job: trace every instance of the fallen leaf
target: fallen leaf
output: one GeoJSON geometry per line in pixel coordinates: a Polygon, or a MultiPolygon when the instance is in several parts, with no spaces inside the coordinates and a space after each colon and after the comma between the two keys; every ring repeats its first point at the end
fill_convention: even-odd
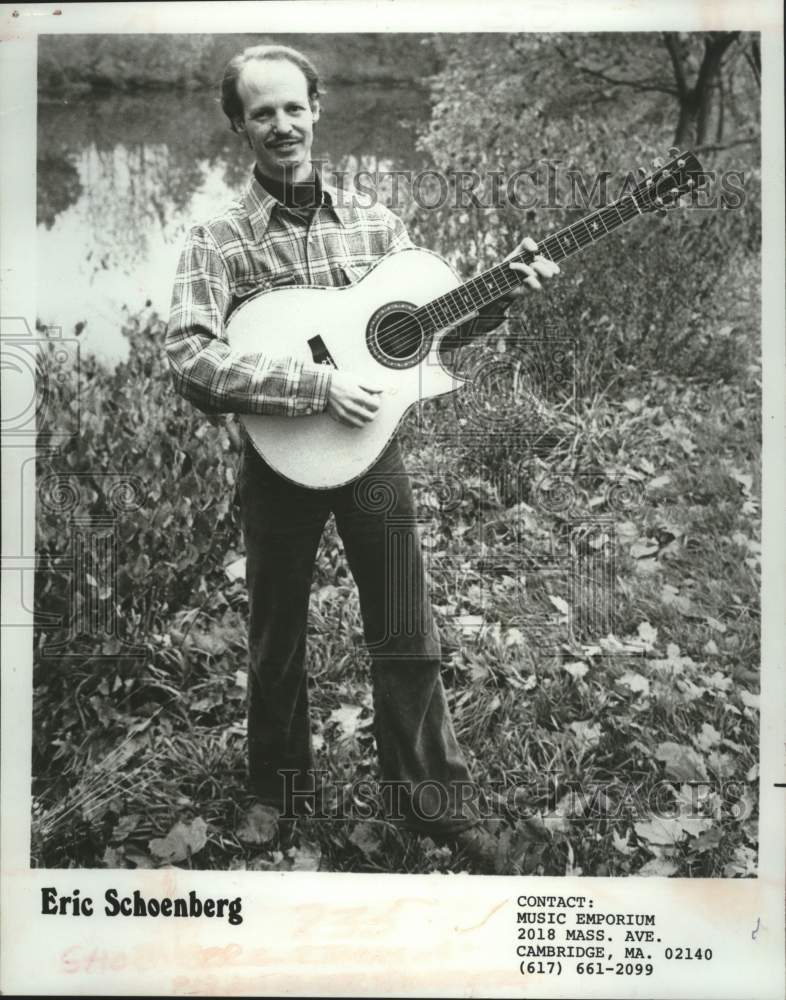
{"type": "Polygon", "coordinates": [[[292,861],[292,870],[299,871],[318,871],[320,866],[321,858],[321,849],[318,844],[307,841],[303,841],[299,846],[291,850],[290,854],[292,861]]]}
{"type": "Polygon", "coordinates": [[[672,817],[656,817],[650,820],[635,822],[634,827],[637,838],[644,841],[648,844],[653,844],[659,846],[673,846],[682,840],[687,835],[680,819],[672,817]]]}
{"type": "Polygon", "coordinates": [[[454,621],[461,629],[463,634],[471,634],[483,626],[484,620],[484,615],[463,615],[455,617],[454,621]]]}
{"type": "Polygon", "coordinates": [[[735,469],[732,472],[732,477],[741,487],[746,498],[750,496],[753,484],[753,476],[750,474],[742,473],[735,469]]]}
{"type": "Polygon", "coordinates": [[[342,703],[339,709],[333,710],[329,717],[328,723],[336,723],[339,727],[345,737],[353,737],[356,733],[359,727],[359,719],[363,710],[362,706],[349,705],[342,703]]]}
{"type": "Polygon", "coordinates": [[[224,567],[224,572],[230,581],[240,580],[244,580],[246,575],[246,557],[240,557],[224,567]]]}
{"type": "Polygon", "coordinates": [[[669,741],[659,743],[655,753],[656,758],[664,763],[666,774],[673,779],[681,781],[706,780],[708,776],[704,760],[695,750],[688,746],[669,741]]]}
{"type": "Polygon", "coordinates": [[[707,686],[714,689],[725,692],[732,686],[732,679],[721,674],[720,671],[714,671],[706,680],[707,686]]]}
{"type": "Polygon", "coordinates": [[[275,837],[278,827],[279,813],[277,809],[257,802],[249,809],[237,831],[238,839],[244,843],[258,845],[267,843],[275,837]]]}
{"type": "Polygon", "coordinates": [[[702,724],[701,731],[695,740],[700,750],[706,752],[720,743],[721,735],[712,725],[705,722],[702,724]]]}
{"type": "Polygon", "coordinates": [[[182,822],[175,823],[164,838],[154,838],[150,840],[148,845],[151,852],[164,863],[173,863],[185,860],[190,856],[196,855],[203,849],[207,841],[207,824],[203,818],[197,817],[189,824],[182,822]]]}
{"type": "Polygon", "coordinates": [[[659,546],[657,540],[650,538],[642,539],[632,544],[629,550],[632,557],[638,559],[653,555],[658,551],[659,546]]]}
{"type": "Polygon", "coordinates": [[[623,684],[635,693],[649,694],[650,687],[650,683],[648,679],[642,675],[637,673],[628,671],[618,679],[618,683],[623,684]]]}
{"type": "Polygon", "coordinates": [[[740,697],[744,705],[748,708],[759,710],[760,706],[760,695],[752,694],[743,687],[740,691],[740,697]]]}
{"type": "Polygon", "coordinates": [[[552,595],[549,595],[549,600],[552,604],[562,615],[567,616],[570,611],[570,607],[564,599],[560,597],[552,595]]]}
{"type": "Polygon", "coordinates": [[[658,631],[647,621],[640,623],[637,630],[638,635],[647,648],[652,648],[657,640],[658,631]]]}
{"type": "Polygon", "coordinates": [[[664,603],[669,606],[673,606],[678,612],[686,616],[694,614],[694,606],[688,597],[681,595],[677,589],[673,585],[667,584],[663,586],[661,593],[661,598],[664,603]]]}
{"type": "Polygon", "coordinates": [[[624,839],[618,835],[617,830],[612,830],[612,835],[614,848],[620,853],[626,856],[631,855],[636,850],[629,845],[629,835],[627,831],[624,839]]]}
{"type": "Polygon", "coordinates": [[[654,858],[646,863],[642,868],[635,872],[636,876],[647,877],[669,877],[675,874],[679,867],[672,861],[665,858],[654,858]]]}
{"type": "Polygon", "coordinates": [[[585,676],[589,669],[588,665],[580,661],[565,663],[563,665],[563,669],[571,675],[576,680],[580,680],[585,676]]]}
{"type": "Polygon", "coordinates": [[[581,749],[590,749],[596,747],[600,741],[601,737],[601,727],[600,723],[593,723],[585,721],[575,721],[570,724],[570,728],[576,736],[577,741],[581,749]]]}
{"type": "Polygon", "coordinates": [[[748,877],[757,875],[757,863],[756,852],[750,848],[745,846],[741,846],[736,849],[732,860],[724,868],[724,875],[727,877],[748,877]]]}
{"type": "Polygon", "coordinates": [[[717,750],[713,750],[708,754],[707,761],[708,765],[716,777],[721,778],[727,778],[732,776],[735,771],[735,763],[733,758],[728,754],[720,752],[717,750]]]}
{"type": "Polygon", "coordinates": [[[101,860],[102,865],[107,868],[126,868],[125,860],[123,851],[107,845],[101,860]]]}
{"type": "Polygon", "coordinates": [[[711,616],[706,616],[705,620],[710,627],[715,631],[722,634],[726,632],[727,628],[725,624],[711,616]]]}
{"type": "Polygon", "coordinates": [[[141,814],[135,813],[121,818],[115,826],[112,832],[110,839],[113,843],[119,843],[125,840],[136,827],[141,818],[141,814]]]}
{"type": "Polygon", "coordinates": [[[364,823],[357,823],[353,829],[349,837],[349,841],[361,850],[364,855],[370,857],[381,852],[382,848],[382,844],[378,832],[372,824],[364,823]]]}
{"type": "Polygon", "coordinates": [[[638,538],[639,532],[637,527],[634,522],[627,520],[616,523],[615,528],[615,535],[619,542],[623,544],[630,544],[638,538]]]}

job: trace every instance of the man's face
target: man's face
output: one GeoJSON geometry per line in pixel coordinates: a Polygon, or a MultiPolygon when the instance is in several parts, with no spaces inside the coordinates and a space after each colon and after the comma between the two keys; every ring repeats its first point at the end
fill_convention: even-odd
{"type": "Polygon", "coordinates": [[[253,60],[244,65],[238,80],[238,93],[243,104],[244,114],[241,128],[247,135],[256,157],[257,164],[262,173],[277,180],[302,181],[308,179],[311,173],[310,153],[313,140],[313,126],[319,115],[318,103],[309,101],[307,82],[301,70],[291,62],[283,60],[253,60]]]}

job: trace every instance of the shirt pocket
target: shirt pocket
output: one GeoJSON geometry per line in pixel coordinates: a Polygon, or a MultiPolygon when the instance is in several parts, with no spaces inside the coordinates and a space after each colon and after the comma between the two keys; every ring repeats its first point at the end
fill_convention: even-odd
{"type": "Polygon", "coordinates": [[[262,292],[277,288],[281,288],[298,284],[302,284],[302,278],[294,272],[281,272],[273,274],[269,273],[243,279],[236,282],[233,288],[233,297],[230,314],[247,300],[262,292]]]}

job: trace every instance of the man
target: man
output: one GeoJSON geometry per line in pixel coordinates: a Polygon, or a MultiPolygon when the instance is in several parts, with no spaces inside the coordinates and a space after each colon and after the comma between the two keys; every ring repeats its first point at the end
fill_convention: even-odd
{"type": "MultiPolygon", "coordinates": [[[[289,815],[314,787],[305,657],[308,601],[315,557],[326,519],[333,513],[359,593],[365,636],[371,652],[376,737],[383,781],[403,792],[394,804],[410,828],[452,841],[471,855],[482,870],[491,870],[496,842],[478,823],[477,807],[465,793],[471,777],[454,733],[440,676],[440,646],[427,595],[410,485],[395,439],[372,469],[356,482],[334,490],[316,491],[299,487],[276,475],[246,441],[238,487],[247,556],[250,661],[248,719],[250,786],[260,800],[289,815]],[[408,555],[404,585],[392,601],[386,555],[386,516],[393,515],[408,555]],[[392,507],[382,510],[367,498],[380,481],[390,490],[392,507]]],[[[244,136],[255,157],[254,171],[239,201],[188,234],[177,274],[166,345],[175,389],[207,413],[286,414],[297,420],[325,410],[336,420],[357,428],[374,419],[383,387],[348,371],[259,355],[233,356],[224,337],[224,325],[232,309],[247,295],[279,284],[344,285],[354,282],[382,255],[411,246],[402,222],[382,204],[365,209],[325,186],[310,157],[314,126],[321,114],[317,70],[303,54],[281,46],[260,46],[245,50],[228,64],[222,84],[222,106],[234,131],[244,136]]],[[[539,289],[538,276],[551,277],[557,266],[539,259],[531,266],[511,264],[526,273],[528,286],[539,289]]],[[[498,314],[480,318],[481,328],[491,329],[501,320],[498,314]]]]}

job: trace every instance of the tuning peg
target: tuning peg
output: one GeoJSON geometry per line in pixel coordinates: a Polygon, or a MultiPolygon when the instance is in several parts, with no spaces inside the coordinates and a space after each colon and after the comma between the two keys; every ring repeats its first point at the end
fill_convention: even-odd
{"type": "Polygon", "coordinates": [[[641,166],[637,168],[637,172],[643,180],[647,175],[647,173],[646,169],[641,166]]]}
{"type": "Polygon", "coordinates": [[[673,157],[677,157],[681,152],[679,148],[674,146],[668,148],[669,155],[673,157]]]}
{"type": "Polygon", "coordinates": [[[664,165],[664,161],[661,157],[657,157],[652,160],[652,166],[656,169],[660,169],[664,165]]]}

